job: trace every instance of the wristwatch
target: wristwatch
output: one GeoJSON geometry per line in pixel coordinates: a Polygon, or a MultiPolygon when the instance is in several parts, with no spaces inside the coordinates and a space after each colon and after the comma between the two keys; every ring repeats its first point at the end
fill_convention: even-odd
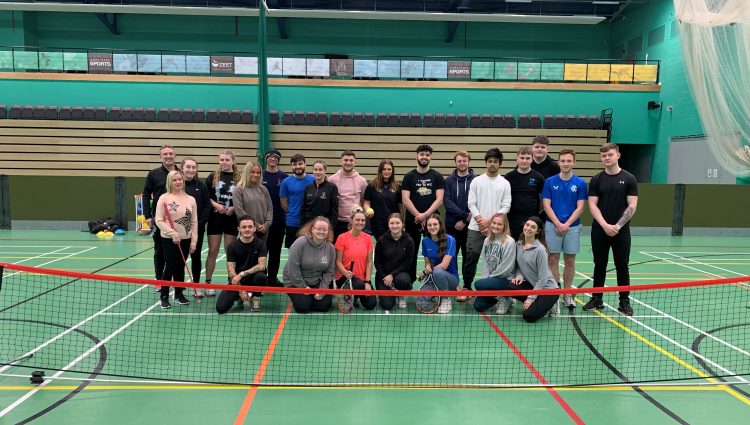
{"type": "Polygon", "coordinates": [[[621,230],[621,226],[617,224],[614,225],[615,230],[619,232],[621,230]]]}
{"type": "Polygon", "coordinates": [[[239,274],[240,277],[244,277],[246,276],[246,272],[245,271],[241,271],[239,274]]]}

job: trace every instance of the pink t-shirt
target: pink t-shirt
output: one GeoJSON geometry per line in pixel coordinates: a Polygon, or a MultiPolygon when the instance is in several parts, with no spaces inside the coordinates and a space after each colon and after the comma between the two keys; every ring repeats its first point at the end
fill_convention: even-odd
{"type": "MultiPolygon", "coordinates": [[[[353,275],[365,281],[367,257],[372,255],[373,245],[371,236],[363,232],[356,238],[352,236],[351,232],[347,232],[341,234],[337,239],[335,243],[335,249],[343,253],[343,266],[348,269],[353,261],[354,265],[353,275]]],[[[335,277],[337,280],[343,276],[337,269],[335,277]]]]}

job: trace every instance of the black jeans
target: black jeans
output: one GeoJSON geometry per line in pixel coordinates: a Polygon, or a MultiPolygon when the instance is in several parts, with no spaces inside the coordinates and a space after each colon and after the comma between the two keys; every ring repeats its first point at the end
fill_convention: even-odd
{"type": "MultiPolygon", "coordinates": [[[[182,255],[188,256],[191,239],[184,239],[180,241],[179,245],[175,244],[171,238],[165,238],[161,238],[162,246],[162,251],[164,255],[164,268],[162,274],[162,280],[178,282],[183,283],[185,279],[185,270],[186,266],[185,259],[182,255]],[[179,252],[181,247],[182,254],[179,252]]],[[[168,297],[170,286],[162,286],[160,290],[160,294],[162,298],[168,297]]],[[[175,289],[175,294],[182,294],[185,288],[177,286],[175,289]]]]}
{"type": "Polygon", "coordinates": [[[159,228],[153,223],[154,231],[152,236],[154,243],[154,251],[153,258],[155,275],[155,279],[160,280],[162,279],[162,277],[165,265],[165,261],[163,252],[162,247],[162,237],[159,228]]]}
{"type": "Polygon", "coordinates": [[[269,230],[266,242],[268,252],[267,263],[268,283],[271,285],[278,285],[278,275],[280,264],[280,256],[285,234],[285,223],[283,223],[272,224],[269,230]]]}
{"type": "Polygon", "coordinates": [[[313,312],[326,312],[332,307],[332,296],[328,295],[319,300],[315,299],[313,294],[290,294],[288,295],[293,305],[295,312],[302,314],[313,312]]]}
{"type": "Polygon", "coordinates": [[[423,230],[421,226],[413,222],[414,218],[410,216],[406,216],[405,232],[413,239],[415,248],[408,271],[412,282],[416,280],[417,270],[417,259],[420,252],[420,248],[423,235],[423,230]]]}
{"type": "Polygon", "coordinates": [[[284,245],[287,249],[291,247],[292,243],[293,244],[297,237],[297,233],[299,229],[299,227],[294,227],[286,226],[285,228],[285,232],[284,245]]]}
{"type": "Polygon", "coordinates": [[[351,223],[347,222],[338,220],[334,223],[333,222],[334,228],[334,243],[338,236],[340,235],[347,232],[349,229],[349,224],[351,223]]]}
{"type": "MultiPolygon", "coordinates": [[[[591,242],[594,265],[593,280],[593,286],[596,288],[604,286],[609,258],[609,251],[611,247],[617,278],[617,286],[630,286],[629,267],[628,265],[631,246],[630,226],[623,227],[618,234],[613,237],[608,236],[599,225],[594,224],[591,229],[591,242]]],[[[624,300],[629,299],[629,292],[624,291],[619,293],[619,299],[624,300]]],[[[593,296],[602,299],[602,293],[597,293],[593,296]]]]}
{"type": "MultiPolygon", "coordinates": [[[[240,299],[240,292],[236,290],[222,290],[218,297],[217,296],[216,309],[217,313],[222,314],[227,313],[238,299],[240,299]]],[[[253,286],[266,286],[267,281],[267,277],[263,272],[258,272],[243,277],[240,282],[240,285],[253,286]]],[[[260,293],[252,293],[252,296],[260,296],[260,293]]]]}
{"type": "MultiPolygon", "coordinates": [[[[391,289],[400,290],[412,290],[412,286],[413,282],[407,272],[401,272],[393,276],[393,287],[388,287],[383,283],[383,279],[385,276],[376,275],[375,285],[377,290],[387,290],[391,289]]],[[[394,307],[395,301],[395,297],[399,295],[394,290],[395,296],[379,296],[379,301],[380,305],[383,310],[390,310],[394,307]]]]}

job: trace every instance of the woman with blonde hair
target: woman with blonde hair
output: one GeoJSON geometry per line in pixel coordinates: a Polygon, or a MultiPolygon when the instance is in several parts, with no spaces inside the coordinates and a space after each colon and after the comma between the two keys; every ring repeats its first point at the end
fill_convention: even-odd
{"type": "MultiPolygon", "coordinates": [[[[490,217],[489,233],[484,241],[482,249],[483,264],[481,273],[482,279],[475,281],[475,289],[480,290],[495,290],[506,287],[510,281],[514,277],[516,256],[516,242],[510,235],[509,223],[506,214],[496,213],[490,217]]],[[[484,311],[497,303],[497,314],[507,314],[511,305],[509,297],[476,297],[473,306],[476,311],[484,311]]]]}
{"type": "MultiPolygon", "coordinates": [[[[165,265],[161,280],[180,282],[184,282],[187,256],[195,251],[197,242],[198,214],[195,199],[185,192],[184,176],[181,171],[173,170],[168,173],[166,184],[166,193],[159,198],[154,215],[156,224],[159,228],[162,239],[162,244],[165,260],[165,265]]],[[[169,286],[161,286],[160,291],[160,305],[162,309],[172,308],[169,299],[169,286]]],[[[175,290],[175,300],[177,304],[185,305],[190,303],[183,294],[184,288],[177,286],[175,290]]]]}
{"type": "Polygon", "coordinates": [[[251,217],[256,224],[256,229],[255,236],[264,241],[266,241],[273,218],[273,206],[269,191],[262,183],[262,169],[259,163],[251,161],[244,166],[241,175],[239,183],[236,188],[233,195],[233,202],[235,209],[236,217],[251,217]]]}
{"type": "MultiPolygon", "coordinates": [[[[237,217],[234,210],[233,201],[233,193],[240,179],[240,172],[235,162],[235,157],[232,151],[224,150],[219,155],[219,167],[206,178],[206,185],[209,190],[211,210],[207,227],[208,243],[209,250],[206,261],[206,283],[211,283],[212,278],[215,268],[223,235],[225,253],[228,246],[235,241],[238,233],[237,217]]],[[[215,290],[206,290],[206,295],[215,296],[215,290]]]]}

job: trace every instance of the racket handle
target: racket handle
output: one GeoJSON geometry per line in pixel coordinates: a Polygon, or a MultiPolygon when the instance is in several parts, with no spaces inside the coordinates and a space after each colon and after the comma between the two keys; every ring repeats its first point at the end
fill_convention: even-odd
{"type": "Polygon", "coordinates": [[[353,271],[354,265],[354,261],[351,261],[349,269],[349,271],[353,271]]]}

